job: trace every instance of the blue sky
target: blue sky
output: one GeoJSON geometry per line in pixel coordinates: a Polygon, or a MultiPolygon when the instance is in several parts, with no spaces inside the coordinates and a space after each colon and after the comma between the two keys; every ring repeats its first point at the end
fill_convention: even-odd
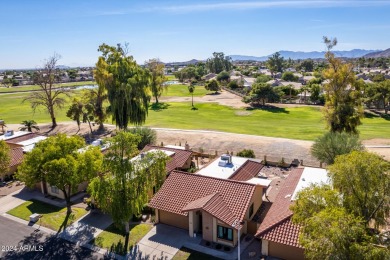
{"type": "Polygon", "coordinates": [[[227,54],[262,56],[281,50],[304,51],[323,51],[322,36],[337,37],[339,42],[336,50],[348,50],[356,48],[371,49],[386,49],[390,47],[390,1],[353,1],[335,0],[311,1],[307,0],[261,1],[203,0],[195,1],[155,1],[112,0],[108,1],[92,0],[49,0],[45,1],[41,0],[2,0],[0,4],[0,69],[13,68],[33,68],[41,66],[43,61],[55,52],[60,54],[62,58],[59,63],[70,66],[87,66],[95,64],[99,55],[97,51],[99,45],[103,43],[112,44],[129,42],[130,52],[140,65],[150,58],[160,58],[163,62],[188,60],[193,58],[206,59],[215,51],[221,51],[227,54]]]}

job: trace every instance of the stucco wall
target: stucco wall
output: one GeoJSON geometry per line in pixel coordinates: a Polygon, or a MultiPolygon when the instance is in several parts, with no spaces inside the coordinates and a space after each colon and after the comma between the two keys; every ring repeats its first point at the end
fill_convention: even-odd
{"type": "Polygon", "coordinates": [[[280,258],[288,260],[303,260],[304,258],[304,249],[294,247],[281,244],[270,241],[268,243],[268,255],[271,256],[280,258]]]}
{"type": "Polygon", "coordinates": [[[188,217],[172,213],[165,211],[159,210],[159,223],[161,223],[173,226],[184,229],[188,230],[189,228],[189,224],[188,217]]]}
{"type": "Polygon", "coordinates": [[[209,241],[213,241],[213,216],[212,216],[206,212],[203,211],[202,214],[202,231],[203,239],[209,241]]]}
{"type": "Polygon", "coordinates": [[[255,192],[254,193],[248,206],[248,209],[245,216],[246,220],[250,220],[254,215],[257,211],[261,205],[262,201],[263,191],[264,188],[260,186],[256,186],[255,192]],[[253,202],[254,206],[253,209],[254,207],[253,213],[250,217],[249,215],[249,210],[250,206],[253,202]]]}

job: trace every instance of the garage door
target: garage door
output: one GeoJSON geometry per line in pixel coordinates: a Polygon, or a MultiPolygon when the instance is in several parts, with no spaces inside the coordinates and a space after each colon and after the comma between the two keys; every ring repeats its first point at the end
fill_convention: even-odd
{"type": "Polygon", "coordinates": [[[159,210],[159,222],[165,224],[188,230],[189,228],[189,226],[188,217],[164,211],[159,210]]]}

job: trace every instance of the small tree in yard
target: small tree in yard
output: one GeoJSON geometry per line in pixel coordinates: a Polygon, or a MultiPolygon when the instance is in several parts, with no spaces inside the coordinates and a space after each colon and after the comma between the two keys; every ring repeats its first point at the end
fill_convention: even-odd
{"type": "Polygon", "coordinates": [[[211,80],[210,82],[206,83],[205,88],[206,90],[211,91],[215,91],[215,93],[219,93],[217,92],[221,89],[217,81],[215,80],[211,80]]]}
{"type": "Polygon", "coordinates": [[[111,144],[109,152],[105,155],[104,164],[104,174],[93,179],[89,185],[88,190],[100,208],[105,212],[110,214],[117,225],[125,225],[127,235],[125,243],[127,249],[129,232],[129,222],[134,215],[139,215],[149,198],[148,194],[154,187],[157,191],[165,180],[166,172],[166,166],[167,156],[161,152],[153,152],[145,154],[144,156],[134,160],[129,160],[138,153],[137,146],[140,140],[139,136],[127,132],[121,131],[110,141],[111,144]]]}
{"type": "Polygon", "coordinates": [[[17,178],[25,182],[27,186],[32,187],[38,182],[42,181],[45,188],[47,183],[56,187],[63,192],[67,207],[67,213],[71,214],[71,195],[77,190],[77,186],[82,182],[90,180],[100,172],[102,163],[102,155],[98,147],[91,147],[81,153],[77,150],[85,146],[84,140],[78,136],[67,136],[64,134],[57,134],[39,142],[35,146],[33,150],[25,155],[24,161],[18,169],[17,178]]]}

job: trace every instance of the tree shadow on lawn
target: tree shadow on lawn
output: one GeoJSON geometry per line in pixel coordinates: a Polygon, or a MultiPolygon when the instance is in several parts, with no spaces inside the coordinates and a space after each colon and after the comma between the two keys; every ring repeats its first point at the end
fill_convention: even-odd
{"type": "MultiPolygon", "coordinates": [[[[19,242],[17,246],[17,250],[10,251],[3,255],[4,259],[71,259],[100,259],[100,257],[94,254],[94,252],[88,249],[84,248],[60,238],[54,235],[47,236],[42,233],[38,231],[37,232],[33,232],[24,237],[24,239],[19,242]]],[[[107,254],[103,259],[111,259],[107,254]]]]}
{"type": "MultiPolygon", "coordinates": [[[[106,231],[117,234],[125,239],[124,243],[121,239],[120,241],[116,243],[112,243],[109,248],[107,248],[108,252],[113,253],[115,253],[121,255],[125,255],[129,252],[132,252],[133,250],[134,245],[129,245],[130,233],[133,228],[137,226],[135,225],[130,225],[129,228],[129,234],[126,234],[126,233],[123,227],[118,227],[114,225],[116,224],[112,224],[104,231],[106,231]]],[[[101,237],[96,237],[90,241],[90,244],[103,248],[103,238],[101,237]]]]}
{"type": "Polygon", "coordinates": [[[390,114],[385,114],[381,112],[379,112],[375,110],[370,110],[370,112],[365,111],[364,114],[364,118],[371,119],[378,118],[382,118],[387,121],[390,121],[390,114]]]}
{"type": "Polygon", "coordinates": [[[246,110],[250,111],[257,110],[265,111],[273,113],[283,113],[288,114],[291,113],[284,108],[277,107],[272,105],[264,105],[266,106],[259,105],[255,105],[257,106],[252,105],[251,107],[247,107],[246,110]]]}
{"type": "Polygon", "coordinates": [[[154,103],[150,105],[150,109],[157,112],[165,109],[169,109],[167,108],[171,105],[167,103],[163,103],[159,102],[160,103],[154,103]]]}
{"type": "Polygon", "coordinates": [[[213,93],[208,93],[205,95],[211,95],[212,96],[219,95],[222,93],[218,92],[211,92],[213,93]]]}

